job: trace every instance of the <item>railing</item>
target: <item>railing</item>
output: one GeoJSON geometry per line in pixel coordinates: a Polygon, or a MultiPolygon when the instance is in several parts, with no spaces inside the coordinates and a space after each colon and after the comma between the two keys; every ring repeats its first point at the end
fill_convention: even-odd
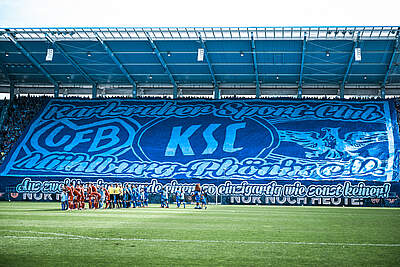
{"type": "Polygon", "coordinates": [[[12,34],[18,39],[43,39],[47,36],[51,36],[57,40],[80,40],[95,39],[99,37],[105,40],[142,39],[146,39],[149,37],[153,39],[198,39],[200,34],[203,39],[250,39],[252,35],[256,39],[303,39],[306,34],[308,39],[353,39],[358,35],[363,39],[394,39],[400,28],[399,26],[304,26],[300,27],[120,27],[62,28],[0,28],[0,39],[6,38],[7,34],[12,34]]]}

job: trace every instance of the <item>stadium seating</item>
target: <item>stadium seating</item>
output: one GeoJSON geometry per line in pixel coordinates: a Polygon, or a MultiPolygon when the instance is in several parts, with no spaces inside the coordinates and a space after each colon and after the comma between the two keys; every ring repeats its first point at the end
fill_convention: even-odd
{"type": "Polygon", "coordinates": [[[43,106],[49,99],[46,97],[35,97],[29,96],[27,97],[15,97],[8,107],[8,103],[5,101],[3,101],[2,109],[3,107],[7,108],[5,117],[1,124],[2,126],[0,133],[0,155],[1,157],[0,162],[2,162],[14,144],[35,115],[43,106]]]}

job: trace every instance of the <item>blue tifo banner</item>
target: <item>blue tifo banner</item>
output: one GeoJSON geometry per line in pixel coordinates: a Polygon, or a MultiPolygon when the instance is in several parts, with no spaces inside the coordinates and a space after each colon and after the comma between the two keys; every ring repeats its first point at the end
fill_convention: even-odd
{"type": "Polygon", "coordinates": [[[399,182],[399,129],[396,118],[397,114],[393,101],[343,102],[339,101],[293,100],[164,100],[68,100],[52,99],[27,129],[1,167],[0,176],[11,178],[24,177],[61,181],[65,179],[101,179],[124,182],[156,179],[191,183],[196,180],[211,184],[220,184],[226,181],[266,183],[271,180],[354,181],[399,182]]]}

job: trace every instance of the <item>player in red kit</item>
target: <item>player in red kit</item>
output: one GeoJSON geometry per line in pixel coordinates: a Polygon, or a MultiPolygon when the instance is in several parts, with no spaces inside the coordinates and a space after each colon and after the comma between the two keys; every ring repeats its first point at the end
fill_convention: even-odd
{"type": "Polygon", "coordinates": [[[91,193],[90,195],[92,200],[93,198],[93,204],[92,206],[97,209],[99,204],[99,202],[101,195],[97,192],[97,188],[92,184],[90,182],[89,187],[91,187],[91,193]]]}
{"type": "Polygon", "coordinates": [[[66,184],[66,188],[68,196],[68,203],[69,209],[73,209],[73,193],[71,184],[68,184],[67,186],[66,184]]]}
{"type": "Polygon", "coordinates": [[[77,186],[77,190],[79,191],[80,195],[79,199],[78,200],[79,204],[79,208],[82,209],[86,208],[85,207],[85,194],[84,190],[83,185],[82,186],[81,184],[77,186]]]}
{"type": "Polygon", "coordinates": [[[80,209],[80,204],[81,196],[80,191],[77,187],[79,186],[74,187],[76,188],[72,187],[71,187],[73,194],[73,205],[75,209],[80,209]]]}
{"type": "Polygon", "coordinates": [[[92,209],[93,208],[92,193],[92,188],[90,182],[88,185],[87,183],[86,190],[86,194],[88,195],[86,195],[89,205],[89,209],[92,209]]]}

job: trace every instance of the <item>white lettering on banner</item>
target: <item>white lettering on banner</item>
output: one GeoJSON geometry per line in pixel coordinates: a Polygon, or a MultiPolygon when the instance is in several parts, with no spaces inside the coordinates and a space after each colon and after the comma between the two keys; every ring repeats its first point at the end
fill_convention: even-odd
{"type": "MultiPolygon", "coordinates": [[[[182,133],[182,126],[173,127],[171,135],[167,146],[165,152],[165,156],[175,156],[178,145],[181,149],[182,153],[184,156],[188,155],[193,156],[194,154],[192,147],[190,143],[189,139],[201,125],[192,125],[182,133]]],[[[229,124],[226,128],[225,140],[223,144],[223,151],[230,153],[238,151],[243,149],[242,147],[234,148],[234,145],[236,137],[236,133],[240,128],[245,128],[246,124],[244,123],[237,123],[233,124],[229,124]]],[[[208,154],[212,154],[216,150],[218,146],[218,141],[211,135],[221,124],[210,124],[203,132],[204,141],[207,143],[207,146],[202,153],[203,155],[208,154]]]]}
{"type": "MultiPolygon", "coordinates": [[[[264,184],[250,184],[246,181],[235,184],[230,181],[226,181],[225,183],[217,185],[213,184],[202,184],[203,189],[209,195],[228,195],[248,197],[254,200],[254,197],[262,196],[271,197],[279,197],[279,201],[286,202],[288,198],[298,198],[304,200],[305,197],[311,197],[311,202],[316,201],[321,205],[321,198],[326,198],[333,199],[342,197],[347,198],[385,198],[389,197],[391,183],[385,183],[381,185],[367,185],[362,182],[354,184],[347,181],[343,183],[339,183],[332,185],[317,185],[311,184],[307,186],[298,181],[291,184],[279,184],[275,181],[264,184]]],[[[50,193],[61,193],[64,183],[81,184],[85,184],[79,179],[67,179],[63,181],[32,181],[31,178],[25,178],[21,183],[16,186],[17,193],[29,193],[25,196],[32,198],[29,194],[33,194],[46,192],[48,198],[50,193]]],[[[130,185],[134,184],[142,188],[146,185],[149,194],[157,193],[164,185],[169,193],[174,193],[178,190],[182,191],[186,194],[193,194],[196,183],[183,183],[173,180],[165,184],[161,184],[158,180],[153,179],[149,182],[124,182],[123,185],[130,185]]],[[[99,186],[111,184],[115,184],[115,180],[109,183],[99,178],[95,183],[99,186]]],[[[271,199],[266,199],[267,202],[276,201],[271,199]]]]}
{"type": "Polygon", "coordinates": [[[271,105],[267,104],[260,106],[252,104],[251,106],[245,103],[232,101],[227,103],[222,104],[219,109],[209,104],[183,105],[177,105],[170,102],[156,105],[124,105],[119,102],[110,101],[112,102],[105,102],[95,106],[76,106],[67,104],[63,105],[55,104],[41,117],[46,120],[55,119],[72,118],[77,119],[90,118],[94,116],[99,117],[116,117],[123,116],[130,117],[134,116],[149,117],[192,117],[214,113],[218,116],[225,117],[229,117],[235,120],[257,116],[266,117],[301,118],[305,116],[315,116],[319,118],[327,118],[335,120],[350,120],[375,121],[383,118],[383,114],[380,110],[379,106],[370,104],[365,105],[361,108],[355,108],[348,104],[322,104],[312,107],[306,104],[292,105],[271,105]]]}
{"type": "MultiPolygon", "coordinates": [[[[172,178],[177,175],[183,174],[188,178],[201,178],[205,176],[217,179],[229,177],[233,179],[237,178],[241,179],[245,178],[254,179],[289,178],[302,179],[313,176],[316,172],[322,177],[351,177],[355,175],[369,175],[380,176],[385,173],[383,169],[382,164],[378,159],[358,157],[356,160],[358,164],[359,168],[355,168],[351,161],[350,164],[342,163],[329,163],[319,165],[316,163],[302,163],[294,159],[285,159],[280,162],[275,163],[271,163],[264,159],[254,158],[247,158],[241,161],[234,158],[213,159],[205,160],[195,160],[186,164],[165,162],[117,161],[115,157],[97,156],[91,158],[85,154],[54,153],[50,155],[44,156],[39,153],[33,153],[19,160],[12,166],[16,169],[29,169],[41,171],[47,171],[54,170],[66,172],[72,174],[93,174],[91,173],[120,177],[121,174],[133,176],[141,176],[147,178],[167,177],[172,178]]],[[[172,155],[179,144],[184,147],[183,151],[189,156],[192,152],[190,145],[181,140],[168,145],[171,148],[166,150],[167,155],[172,155]]],[[[234,148],[232,143],[228,146],[233,151],[241,148],[234,148]]]]}
{"type": "Polygon", "coordinates": [[[268,205],[272,204],[287,205],[311,205],[334,206],[364,206],[364,200],[360,198],[313,198],[308,199],[305,197],[267,197],[263,198],[257,197],[233,196],[229,198],[229,204],[249,204],[268,205]]]}

